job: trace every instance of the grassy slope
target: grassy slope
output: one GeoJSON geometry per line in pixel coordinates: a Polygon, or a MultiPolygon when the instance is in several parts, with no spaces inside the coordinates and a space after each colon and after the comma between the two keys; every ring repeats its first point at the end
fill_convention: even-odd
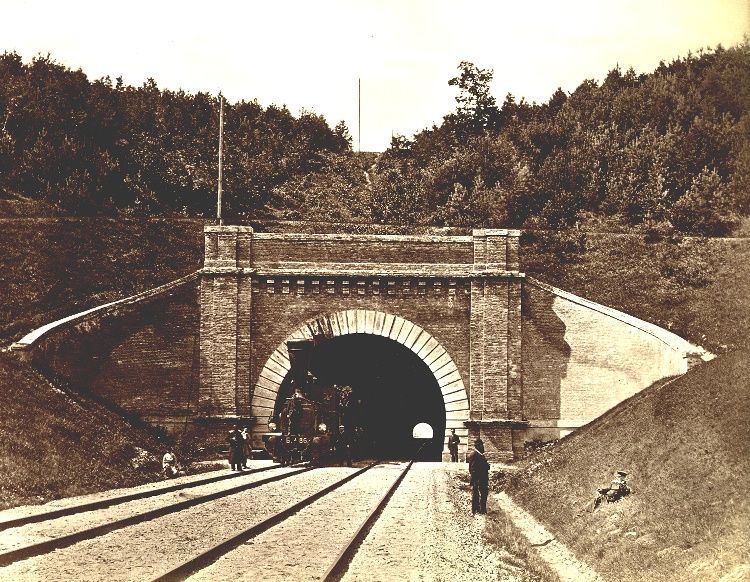
{"type": "Polygon", "coordinates": [[[542,232],[526,237],[522,257],[522,267],[526,272],[560,288],[660,325],[697,344],[719,354],[737,347],[750,345],[750,239],[687,239],[673,243],[667,241],[651,244],[644,242],[642,235],[572,234],[567,238],[583,241],[571,251],[551,233],[542,232]]]}
{"type": "Polygon", "coordinates": [[[190,273],[200,267],[202,252],[202,222],[194,220],[136,220],[96,218],[65,219],[61,218],[0,220],[0,247],[3,251],[0,291],[0,340],[16,339],[21,335],[45,323],[88,308],[133,294],[190,273]]]}
{"type": "Polygon", "coordinates": [[[750,239],[690,239],[649,245],[640,234],[570,236],[557,241],[553,235],[543,233],[526,241],[525,270],[554,285],[661,325],[723,356],[666,386],[651,387],[560,443],[519,464],[522,475],[513,482],[510,492],[580,556],[612,580],[716,579],[736,565],[750,560],[746,547],[750,539],[750,514],[747,499],[750,488],[750,435],[748,431],[750,379],[750,239]],[[594,514],[584,511],[599,487],[608,484],[617,468],[628,470],[637,494],[617,504],[606,505],[594,514]],[[565,245],[577,236],[581,245],[565,245]]]}
{"type": "Polygon", "coordinates": [[[716,579],[742,564],[750,562],[750,500],[750,404],[749,393],[750,354],[738,350],[699,367],[668,384],[653,387],[628,400],[583,429],[521,463],[520,472],[510,480],[509,492],[582,558],[610,580],[687,580],[716,579]],[[587,510],[597,488],[608,484],[616,468],[628,471],[634,494],[615,504],[605,504],[594,513],[587,510]]]}
{"type": "Polygon", "coordinates": [[[160,453],[163,447],[152,434],[134,427],[116,415],[90,401],[65,393],[48,382],[39,374],[6,353],[0,353],[0,402],[3,412],[0,416],[0,509],[22,504],[39,503],[52,499],[116,487],[128,486],[160,478],[160,453]],[[139,459],[139,448],[154,452],[153,456],[139,459]]]}
{"type": "MultiPolygon", "coordinates": [[[[202,223],[196,221],[75,219],[43,219],[1,220],[0,225],[0,244],[4,250],[0,283],[0,340],[7,344],[35,327],[60,317],[141,291],[189,273],[199,267],[202,250],[202,223]]],[[[139,455],[136,446],[160,456],[164,447],[151,434],[132,426],[116,415],[82,398],[74,398],[58,390],[37,373],[13,359],[8,353],[0,353],[0,470],[0,508],[139,483],[159,477],[159,464],[146,464],[137,469],[130,462],[139,455]]]]}

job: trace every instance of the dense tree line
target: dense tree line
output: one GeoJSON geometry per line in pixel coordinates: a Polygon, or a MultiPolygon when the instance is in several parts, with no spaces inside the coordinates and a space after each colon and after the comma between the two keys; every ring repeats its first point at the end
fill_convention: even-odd
{"type": "Polygon", "coordinates": [[[379,159],[374,175],[370,209],[375,220],[474,226],[566,226],[594,216],[626,225],[641,224],[662,225],[688,232],[720,234],[730,231],[741,215],[750,213],[750,115],[750,46],[747,42],[729,49],[719,48],[661,64],[651,75],[612,69],[601,84],[587,79],[569,95],[558,89],[545,104],[530,104],[509,94],[499,107],[488,89],[493,73],[466,62],[460,63],[458,76],[448,82],[458,88],[457,109],[441,123],[408,139],[398,136],[379,159]]]}
{"type": "MultiPolygon", "coordinates": [[[[218,99],[206,93],[193,94],[159,89],[151,78],[140,87],[125,86],[120,78],[113,83],[109,77],[91,82],[81,70],[73,71],[42,55],[26,65],[16,53],[4,53],[0,58],[0,189],[49,203],[73,215],[121,211],[151,214],[174,210],[196,215],[212,215],[215,207],[218,138],[218,99]]],[[[228,215],[249,214],[266,206],[274,188],[287,180],[319,170],[328,155],[350,151],[350,138],[343,122],[332,130],[322,116],[304,111],[296,118],[284,107],[261,107],[256,101],[225,105],[225,184],[228,215]]]]}
{"type": "MultiPolygon", "coordinates": [[[[256,101],[227,104],[225,111],[225,209],[228,216],[478,227],[562,227],[592,220],[628,227],[641,224],[703,234],[728,233],[742,215],[750,214],[750,45],[747,40],[734,48],[707,50],[663,64],[648,75],[613,68],[601,83],[586,79],[569,95],[558,89],[545,104],[530,104],[509,94],[499,106],[489,90],[493,72],[463,61],[458,75],[448,83],[457,89],[457,108],[438,124],[408,139],[398,135],[378,158],[353,154],[349,132],[342,121],[333,130],[320,115],[304,111],[296,118],[284,107],[261,107],[256,101]]],[[[0,188],[51,203],[73,214],[121,211],[153,214],[172,210],[209,217],[214,211],[218,127],[217,98],[207,94],[160,90],[152,79],[138,87],[125,86],[121,79],[89,81],[81,71],[73,71],[42,56],[25,65],[15,53],[0,55],[0,188]]]]}

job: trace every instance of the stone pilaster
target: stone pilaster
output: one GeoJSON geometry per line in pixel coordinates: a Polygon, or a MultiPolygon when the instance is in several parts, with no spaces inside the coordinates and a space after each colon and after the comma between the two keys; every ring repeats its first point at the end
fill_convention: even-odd
{"type": "Polygon", "coordinates": [[[512,427],[522,419],[521,348],[521,287],[518,269],[518,231],[496,230],[475,230],[473,234],[474,246],[474,275],[472,279],[470,325],[470,419],[468,423],[470,442],[481,434],[486,442],[488,457],[495,460],[512,458],[512,427]]]}
{"type": "Polygon", "coordinates": [[[201,281],[200,372],[199,408],[202,419],[226,420],[241,419],[249,415],[250,356],[252,347],[250,325],[252,308],[251,282],[247,272],[251,269],[253,228],[234,226],[208,226],[204,228],[205,244],[205,255],[201,281]]]}

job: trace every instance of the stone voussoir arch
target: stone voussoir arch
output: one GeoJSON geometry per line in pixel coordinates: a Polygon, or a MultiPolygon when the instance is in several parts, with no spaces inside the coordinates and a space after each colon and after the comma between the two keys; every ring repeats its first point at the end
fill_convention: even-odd
{"type": "Polygon", "coordinates": [[[323,314],[305,322],[276,347],[265,364],[254,387],[251,403],[253,411],[274,408],[282,382],[290,368],[290,364],[286,341],[312,338],[317,335],[329,338],[354,334],[368,334],[381,336],[396,341],[417,355],[427,366],[434,376],[441,391],[446,413],[446,433],[452,428],[461,428],[469,418],[469,398],[463,381],[454,360],[443,346],[428,332],[418,325],[399,316],[379,311],[362,309],[353,309],[323,314]]]}

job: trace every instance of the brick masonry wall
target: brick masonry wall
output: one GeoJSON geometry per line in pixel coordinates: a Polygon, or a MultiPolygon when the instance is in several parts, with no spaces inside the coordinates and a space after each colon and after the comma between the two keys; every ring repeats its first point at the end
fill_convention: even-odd
{"type": "Polygon", "coordinates": [[[362,263],[421,263],[470,264],[472,260],[472,246],[471,237],[430,237],[351,235],[300,235],[260,233],[254,235],[252,259],[254,265],[273,264],[282,262],[341,263],[357,262],[362,263]]]}
{"type": "MultiPolygon", "coordinates": [[[[474,231],[472,236],[333,235],[254,233],[247,227],[207,227],[202,291],[204,307],[201,328],[201,371],[203,414],[225,419],[255,417],[257,433],[273,411],[276,387],[283,380],[285,356],[273,353],[310,320],[349,310],[368,310],[399,317],[420,327],[447,352],[456,369],[440,381],[463,381],[467,393],[461,402],[460,394],[444,390],[447,424],[461,430],[461,436],[468,435],[462,422],[469,417],[467,397],[473,403],[471,417],[481,420],[520,418],[521,402],[520,361],[508,361],[508,353],[520,358],[520,282],[518,274],[518,233],[499,230],[474,231]],[[229,397],[235,388],[235,402],[229,397]],[[505,270],[509,264],[516,274],[505,270]]],[[[498,442],[511,451],[510,438],[499,438],[498,442]]]]}
{"type": "Polygon", "coordinates": [[[424,295],[408,281],[410,292],[404,293],[404,281],[400,281],[399,295],[388,295],[387,289],[374,296],[372,292],[372,285],[366,286],[362,296],[354,289],[342,294],[344,278],[325,280],[335,282],[319,290],[307,289],[300,295],[298,287],[285,293],[283,285],[270,287],[264,282],[257,282],[252,296],[254,307],[251,326],[253,342],[249,388],[257,382],[258,375],[275,349],[308,320],[321,314],[359,308],[377,310],[402,317],[421,326],[437,340],[451,355],[462,377],[468,378],[469,358],[469,339],[467,331],[467,324],[470,305],[468,285],[459,285],[451,289],[441,285],[440,292],[426,288],[424,295]],[[329,293],[327,289],[333,289],[335,293],[329,293]]]}
{"type": "Polygon", "coordinates": [[[699,349],[667,331],[531,279],[524,282],[522,308],[523,336],[523,412],[530,425],[524,436],[525,440],[556,438],[592,420],[614,406],[662,378],[685,373],[690,352],[699,349]]]}
{"type": "Polygon", "coordinates": [[[197,281],[193,281],[168,293],[146,298],[123,309],[106,310],[95,317],[61,328],[39,340],[33,349],[33,362],[41,369],[70,384],[75,389],[87,392],[118,409],[170,431],[181,430],[196,413],[199,383],[198,378],[198,333],[199,315],[197,281]]]}

